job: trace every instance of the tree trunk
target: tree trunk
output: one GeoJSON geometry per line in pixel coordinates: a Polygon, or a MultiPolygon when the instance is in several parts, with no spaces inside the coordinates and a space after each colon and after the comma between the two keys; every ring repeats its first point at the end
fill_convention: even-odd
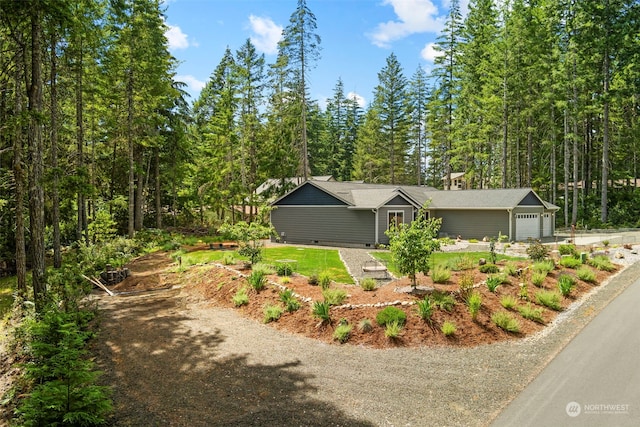
{"type": "MultiPolygon", "coordinates": [[[[18,294],[26,299],[27,293],[26,245],[25,236],[24,206],[25,186],[25,175],[24,166],[22,158],[23,146],[22,122],[16,119],[14,133],[13,150],[14,154],[13,163],[13,171],[15,183],[15,245],[17,288],[18,294]]],[[[23,61],[24,57],[19,55],[16,62],[15,85],[15,113],[16,117],[21,117],[23,112],[23,100],[21,86],[25,65],[23,61]]]]}
{"type": "Polygon", "coordinates": [[[128,237],[133,238],[135,234],[135,224],[134,220],[135,210],[135,168],[134,149],[133,126],[133,87],[134,81],[133,71],[131,68],[128,73],[127,90],[127,133],[129,170],[128,179],[128,237]]]}
{"type": "Polygon", "coordinates": [[[62,266],[61,243],[60,220],[59,181],[58,158],[58,137],[57,128],[58,124],[57,103],[57,60],[56,49],[57,45],[56,36],[52,34],[50,47],[51,51],[51,58],[50,109],[51,131],[50,135],[51,141],[51,163],[53,171],[52,194],[52,213],[53,235],[53,253],[54,251],[53,262],[54,268],[59,268],[62,266]]]}
{"type": "Polygon", "coordinates": [[[156,220],[156,229],[162,229],[161,192],[160,165],[160,159],[159,150],[157,147],[155,150],[154,162],[155,190],[155,198],[156,220]]]}
{"type": "MultiPolygon", "coordinates": [[[[602,165],[602,178],[601,201],[601,222],[606,223],[608,219],[608,193],[609,167],[609,87],[610,81],[609,70],[610,64],[608,47],[605,47],[603,70],[604,71],[603,82],[604,86],[603,95],[604,100],[603,107],[603,142],[602,165]]],[[[608,0],[606,4],[608,8],[608,0]]]]}

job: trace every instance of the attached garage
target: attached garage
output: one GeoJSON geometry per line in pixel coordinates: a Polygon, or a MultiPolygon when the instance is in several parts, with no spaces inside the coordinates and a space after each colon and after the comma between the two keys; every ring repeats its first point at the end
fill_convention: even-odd
{"type": "Polygon", "coordinates": [[[540,214],[536,213],[521,213],[515,215],[516,221],[516,240],[521,241],[529,239],[540,239],[540,214]]]}

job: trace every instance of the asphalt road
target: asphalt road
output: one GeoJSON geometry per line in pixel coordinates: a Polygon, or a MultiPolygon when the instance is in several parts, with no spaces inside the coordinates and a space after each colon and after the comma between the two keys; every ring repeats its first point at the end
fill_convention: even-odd
{"type": "Polygon", "coordinates": [[[496,419],[491,426],[640,426],[640,330],[640,278],[638,278],[583,329],[496,419]]]}

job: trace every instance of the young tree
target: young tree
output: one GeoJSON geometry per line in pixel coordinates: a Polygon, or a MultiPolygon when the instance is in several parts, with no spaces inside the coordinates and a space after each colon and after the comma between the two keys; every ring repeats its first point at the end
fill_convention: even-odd
{"type": "Polygon", "coordinates": [[[392,224],[390,228],[385,232],[390,239],[390,243],[389,247],[392,254],[393,261],[402,274],[407,274],[411,280],[413,288],[417,286],[416,273],[421,272],[426,275],[429,271],[430,257],[433,252],[440,249],[440,243],[436,238],[442,222],[441,218],[427,218],[428,214],[425,206],[418,213],[415,219],[409,224],[392,224]]]}

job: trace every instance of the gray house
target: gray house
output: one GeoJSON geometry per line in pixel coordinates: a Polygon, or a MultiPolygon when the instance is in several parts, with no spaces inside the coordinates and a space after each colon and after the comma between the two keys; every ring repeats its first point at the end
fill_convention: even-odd
{"type": "Polygon", "coordinates": [[[509,240],[521,241],[533,238],[551,237],[554,233],[555,213],[559,208],[542,200],[532,189],[507,189],[443,191],[428,187],[383,185],[352,182],[320,181],[312,180],[305,182],[272,203],[271,221],[275,228],[280,241],[292,243],[345,246],[369,247],[390,242],[385,233],[393,219],[399,223],[410,223],[421,207],[428,202],[429,217],[442,218],[441,236],[472,238],[496,237],[500,234],[509,236],[509,240]]]}

